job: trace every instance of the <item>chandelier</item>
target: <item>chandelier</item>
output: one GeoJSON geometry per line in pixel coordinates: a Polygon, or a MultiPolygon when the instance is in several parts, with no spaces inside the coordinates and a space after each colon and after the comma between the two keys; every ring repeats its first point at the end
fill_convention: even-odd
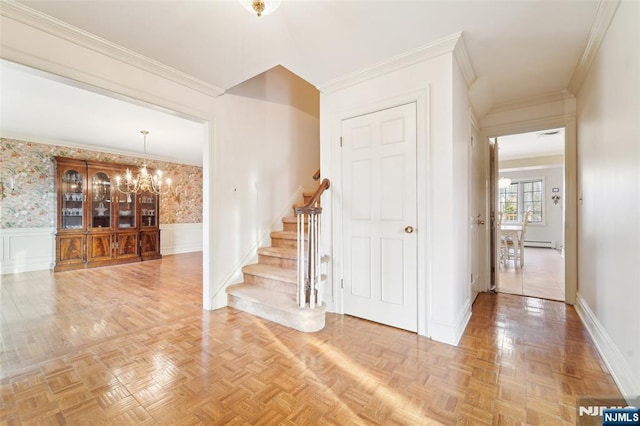
{"type": "Polygon", "coordinates": [[[273,12],[280,6],[281,0],[240,0],[243,6],[249,11],[253,13],[255,12],[259,17],[263,15],[267,15],[273,12]]]}
{"type": "Polygon", "coordinates": [[[143,164],[135,178],[128,167],[124,177],[116,176],[116,185],[118,190],[122,193],[129,195],[134,193],[138,194],[144,192],[151,192],[160,195],[165,195],[169,193],[171,184],[171,178],[166,178],[163,183],[162,170],[157,170],[153,175],[147,170],[146,147],[146,137],[149,132],[145,130],[139,132],[143,134],[144,142],[144,151],[143,164]]]}

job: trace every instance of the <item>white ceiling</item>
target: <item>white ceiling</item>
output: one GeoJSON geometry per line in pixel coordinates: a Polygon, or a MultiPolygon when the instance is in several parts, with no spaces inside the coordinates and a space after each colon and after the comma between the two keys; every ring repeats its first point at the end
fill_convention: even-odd
{"type": "MultiPolygon", "coordinates": [[[[277,65],[282,65],[314,85],[319,86],[392,57],[461,31],[476,75],[488,84],[495,106],[543,95],[558,93],[568,88],[574,70],[583,52],[598,5],[598,0],[474,1],[441,1],[285,0],[275,13],[259,18],[247,12],[236,0],[182,1],[153,0],[123,1],[20,0],[23,4],[188,74],[219,88],[226,90],[277,65]]],[[[85,121],[74,120],[67,127],[74,131],[73,140],[98,144],[108,143],[117,144],[124,136],[110,133],[109,129],[124,128],[119,122],[113,121],[102,128],[81,126],[85,121]]],[[[71,140],[70,134],[62,135],[39,124],[39,138],[71,140]]],[[[5,112],[17,108],[12,99],[3,99],[3,125],[5,112]]],[[[46,114],[73,113],[71,104],[63,108],[50,109],[46,114]]],[[[138,135],[139,123],[135,131],[126,129],[128,143],[138,135]]],[[[148,128],[157,138],[169,129],[148,128]]],[[[98,114],[90,123],[110,120],[105,114],[98,114]]],[[[25,99],[30,96],[28,83],[22,92],[25,99]]],[[[34,130],[28,127],[12,131],[28,133],[34,130]]],[[[65,118],[52,117],[49,121],[58,122],[65,118]]],[[[30,116],[21,123],[34,123],[30,116]]],[[[173,157],[168,147],[163,155],[173,157]]]]}
{"type": "Polygon", "coordinates": [[[163,111],[91,91],[47,74],[2,60],[0,64],[0,92],[2,96],[0,106],[0,132],[3,137],[14,139],[66,145],[139,156],[143,153],[143,137],[139,131],[147,129],[147,158],[197,165],[202,165],[202,143],[204,139],[204,130],[202,124],[181,118],[163,111]]]}
{"type": "Polygon", "coordinates": [[[527,133],[498,137],[498,144],[499,150],[498,155],[499,161],[548,156],[563,155],[564,153],[565,137],[564,128],[559,128],[527,133]]]}

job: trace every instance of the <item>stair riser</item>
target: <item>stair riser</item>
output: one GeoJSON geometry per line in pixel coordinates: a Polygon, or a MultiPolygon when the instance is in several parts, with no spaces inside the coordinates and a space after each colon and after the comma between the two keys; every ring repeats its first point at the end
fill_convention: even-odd
{"type": "Polygon", "coordinates": [[[297,246],[297,240],[295,239],[286,239],[274,237],[272,237],[271,242],[273,247],[279,247],[296,248],[297,246]]]}
{"type": "Polygon", "coordinates": [[[295,295],[297,290],[296,284],[282,281],[275,279],[263,277],[245,273],[244,276],[244,282],[250,284],[255,285],[273,290],[295,295]]]}
{"type": "Polygon", "coordinates": [[[325,315],[324,310],[319,309],[313,310],[314,315],[300,316],[279,310],[275,308],[238,297],[232,295],[228,295],[228,305],[233,308],[238,309],[243,311],[303,332],[315,332],[323,329],[325,325],[325,315]]]}
{"type": "MultiPolygon", "coordinates": [[[[283,231],[296,232],[297,232],[297,223],[293,223],[283,222],[283,231]]],[[[308,230],[308,225],[306,224],[305,223],[304,229],[306,234],[308,230]]]]}
{"type": "Polygon", "coordinates": [[[258,258],[260,264],[264,264],[276,266],[286,269],[290,269],[295,270],[297,267],[297,260],[271,256],[265,255],[259,255],[258,258]]]}

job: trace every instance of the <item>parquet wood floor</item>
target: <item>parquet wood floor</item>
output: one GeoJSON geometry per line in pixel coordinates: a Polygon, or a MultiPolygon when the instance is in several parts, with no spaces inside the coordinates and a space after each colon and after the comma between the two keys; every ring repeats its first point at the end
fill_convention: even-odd
{"type": "Polygon", "coordinates": [[[1,285],[0,364],[0,424],[175,425],[207,424],[270,425],[294,425],[529,424],[533,425],[576,424],[576,396],[619,396],[618,391],[574,310],[562,303],[504,294],[480,294],[473,308],[474,314],[458,348],[438,343],[411,333],[347,316],[328,314],[326,328],[318,333],[304,334],[227,307],[210,313],[201,308],[201,252],[134,264],[52,274],[48,271],[3,276],[1,285]]]}

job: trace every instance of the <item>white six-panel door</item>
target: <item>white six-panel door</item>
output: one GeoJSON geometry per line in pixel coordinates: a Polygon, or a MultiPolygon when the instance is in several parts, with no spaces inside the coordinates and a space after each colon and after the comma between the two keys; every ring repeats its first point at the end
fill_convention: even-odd
{"type": "Polygon", "coordinates": [[[343,236],[343,301],[344,313],[411,331],[417,331],[417,228],[416,151],[417,137],[416,104],[410,103],[342,121],[342,162],[343,236]]]}

